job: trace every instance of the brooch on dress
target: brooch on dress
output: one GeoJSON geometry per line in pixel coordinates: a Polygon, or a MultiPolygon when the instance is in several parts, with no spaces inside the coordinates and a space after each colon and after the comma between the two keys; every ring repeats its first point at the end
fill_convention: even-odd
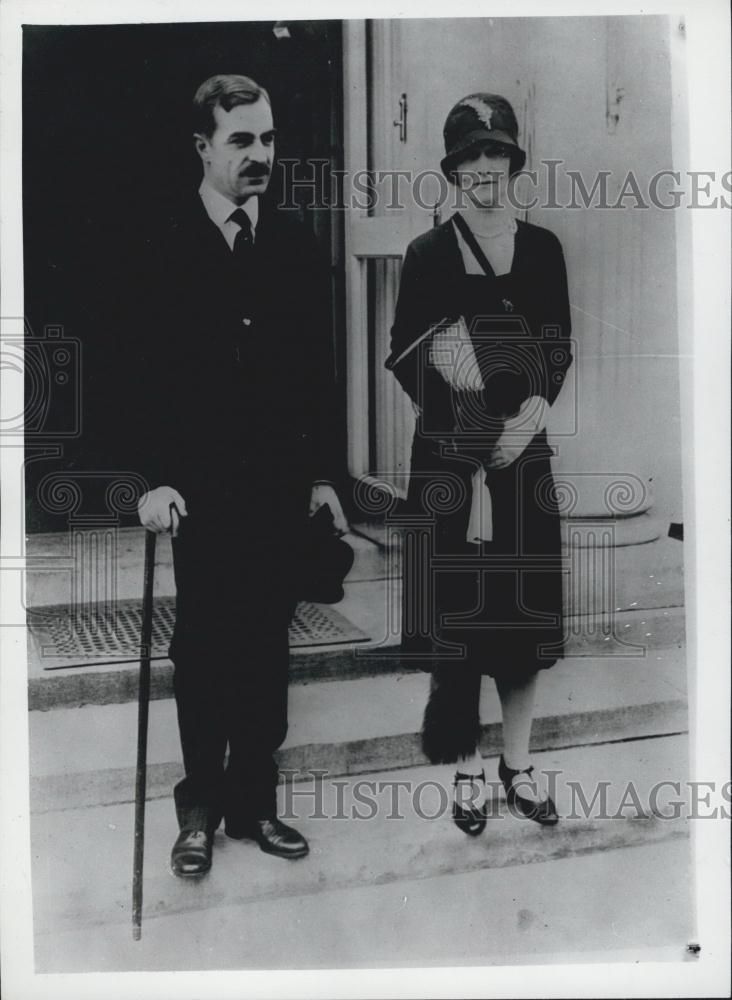
{"type": "Polygon", "coordinates": [[[509,300],[503,297],[502,303],[506,312],[513,312],[514,308],[513,303],[509,300]]]}

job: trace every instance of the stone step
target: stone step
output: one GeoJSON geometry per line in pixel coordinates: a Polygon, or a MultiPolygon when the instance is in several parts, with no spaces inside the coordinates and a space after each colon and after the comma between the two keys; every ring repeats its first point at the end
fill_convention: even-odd
{"type": "MultiPolygon", "coordinates": [[[[291,864],[263,855],[252,841],[231,841],[220,832],[215,837],[214,865],[208,876],[196,881],[176,879],[168,870],[169,852],[176,830],[171,800],[152,801],[147,805],[143,937],[154,935],[156,922],[187,913],[229,913],[238,906],[240,919],[247,920],[248,905],[279,899],[291,901],[354,888],[401,884],[406,900],[414,883],[448,875],[514,869],[516,886],[523,867],[544,867],[554,859],[594,855],[613,850],[687,842],[688,820],[662,818],[675,797],[672,790],[654,804],[649,790],[663,780],[687,781],[686,738],[645,740],[541,754],[535,761],[538,768],[557,772],[554,794],[561,820],[557,826],[546,829],[508,812],[500,789],[492,786],[491,818],[482,837],[468,838],[454,826],[449,816],[451,769],[427,767],[346,780],[338,787],[327,782],[281,788],[280,814],[294,823],[310,841],[310,856],[291,864]],[[597,814],[599,803],[583,814],[576,788],[590,804],[600,779],[608,783],[606,819],[597,814]],[[642,813],[627,805],[627,787],[632,782],[642,813]]],[[[127,803],[32,816],[34,915],[37,947],[47,954],[63,936],[104,927],[110,947],[130,937],[130,899],[133,809],[127,803]]],[[[487,761],[492,776],[495,762],[487,761]]]]}
{"type": "MultiPolygon", "coordinates": [[[[693,916],[693,872],[687,838],[671,839],[564,857],[521,866],[491,867],[401,881],[357,885],[298,896],[293,895],[220,905],[145,920],[141,941],[133,941],[128,921],[38,935],[33,945],[36,973],[57,973],[236,970],[241,983],[243,970],[336,970],[353,982],[353,969],[381,969],[374,974],[393,988],[393,967],[404,967],[404,990],[413,986],[412,966],[431,966],[430,982],[445,982],[444,995],[466,995],[464,971],[454,966],[556,965],[558,953],[564,962],[583,963],[588,990],[596,987],[595,963],[676,963],[691,960],[688,943],[699,939],[693,916]],[[283,947],[283,927],[287,929],[287,946],[283,947]]],[[[236,875],[247,877],[239,864],[236,875]]]]}
{"type": "MultiPolygon", "coordinates": [[[[643,510],[628,516],[617,514],[611,518],[606,513],[591,513],[578,517],[560,517],[562,546],[566,549],[576,546],[585,547],[589,544],[609,544],[620,547],[633,546],[654,541],[668,536],[671,523],[667,516],[643,510]]],[[[354,532],[384,548],[393,548],[398,550],[401,546],[401,533],[398,520],[393,524],[383,521],[358,523],[351,526],[354,532]]]]}
{"type": "MultiPolygon", "coordinates": [[[[613,575],[612,588],[593,588],[592,605],[606,610],[679,606],[683,604],[683,544],[659,530],[659,537],[643,544],[624,544],[603,552],[604,560],[610,550],[613,575]]],[[[98,533],[83,531],[78,533],[43,533],[28,536],[26,546],[27,560],[25,606],[34,607],[71,601],[74,593],[73,574],[85,574],[90,580],[92,552],[99,557],[98,533]]],[[[358,525],[345,538],[355,552],[354,564],[347,578],[350,584],[385,579],[400,574],[400,555],[398,542],[399,534],[387,534],[383,526],[358,525]]],[[[109,529],[108,550],[113,564],[99,578],[113,581],[116,598],[140,598],[143,575],[144,531],[140,528],[109,529]]],[[[162,534],[157,541],[155,593],[162,596],[175,593],[170,537],[162,534]]],[[[565,583],[565,606],[569,614],[589,613],[583,590],[571,584],[569,575],[565,583]]],[[[577,560],[586,560],[586,554],[579,552],[567,556],[567,568],[570,574],[577,571],[577,560]]],[[[110,594],[100,594],[99,599],[109,598],[110,594]]]]}
{"type": "MultiPolygon", "coordinates": [[[[109,564],[101,578],[105,582],[114,579],[116,598],[140,598],[144,563],[144,528],[110,528],[94,531],[86,530],[75,533],[54,532],[29,535],[26,542],[27,571],[26,576],[26,605],[31,607],[62,603],[71,599],[73,594],[73,574],[83,574],[91,580],[91,567],[99,563],[102,552],[109,553],[109,564]],[[99,539],[105,539],[105,548],[100,550],[99,539]]],[[[349,532],[344,538],[354,551],[354,564],[346,579],[352,582],[383,578],[385,558],[379,546],[358,534],[349,532]]],[[[175,594],[171,540],[169,534],[161,534],[157,537],[154,593],[161,596],[175,594]]],[[[219,544],[226,545],[226,537],[222,534],[219,544]]],[[[98,600],[110,595],[100,594],[98,600]]]]}
{"type": "MultiPolygon", "coordinates": [[[[596,608],[624,610],[636,606],[648,608],[655,607],[682,606],[684,601],[683,560],[683,544],[668,536],[669,522],[645,513],[637,517],[619,518],[610,523],[562,521],[565,543],[565,564],[567,572],[564,583],[565,608],[568,614],[585,614],[596,608]],[[595,586],[589,596],[572,578],[592,564],[587,549],[591,543],[597,545],[597,566],[603,563],[606,573],[612,567],[612,582],[610,586],[595,586]],[[601,542],[608,531],[612,533],[614,545],[609,548],[601,542]],[[576,544],[570,547],[565,541],[571,537],[576,544]],[[587,607],[589,597],[593,607],[587,607]]],[[[378,546],[393,574],[401,572],[401,532],[382,524],[363,523],[353,526],[353,535],[378,546]]]]}
{"type": "MultiPolygon", "coordinates": [[[[290,677],[295,684],[324,680],[354,679],[409,672],[410,664],[399,657],[399,619],[389,622],[387,592],[382,580],[347,584],[345,600],[334,606],[370,637],[370,642],[293,649],[291,654],[290,677]]],[[[683,608],[634,608],[614,612],[611,637],[602,632],[609,624],[589,616],[567,617],[567,653],[569,657],[623,657],[628,654],[652,658],[668,650],[680,649],[684,643],[685,616],[683,608]]],[[[33,643],[29,643],[29,708],[44,711],[63,706],[98,705],[128,702],[138,699],[138,664],[134,662],[45,670],[33,643]]],[[[172,697],[172,663],[166,659],[153,660],[151,675],[151,699],[172,697]]],[[[398,593],[391,605],[399,609],[398,593]]]]}
{"type": "MultiPolygon", "coordinates": [[[[281,769],[302,773],[320,768],[335,776],[424,764],[420,740],[422,714],[429,692],[429,675],[418,672],[328,682],[291,684],[289,692],[289,732],[278,754],[281,769]]],[[[687,727],[685,650],[672,648],[642,659],[573,657],[557,664],[540,679],[532,736],[533,748],[540,750],[683,732],[687,727]]],[[[130,801],[134,795],[137,707],[134,702],[30,712],[31,779],[31,808],[37,812],[130,801]]],[[[148,793],[151,798],[167,796],[182,771],[174,700],[166,698],[151,703],[148,748],[148,793]]],[[[499,752],[502,744],[501,712],[494,684],[486,677],[481,690],[482,752],[487,755],[499,752]]]]}

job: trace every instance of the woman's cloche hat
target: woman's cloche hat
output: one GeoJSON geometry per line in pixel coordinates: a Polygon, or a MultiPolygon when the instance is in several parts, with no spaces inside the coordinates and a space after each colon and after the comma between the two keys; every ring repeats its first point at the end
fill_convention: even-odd
{"type": "Polygon", "coordinates": [[[510,173],[514,174],[522,169],[526,160],[526,153],[518,146],[518,122],[510,104],[503,96],[480,92],[465,96],[449,111],[443,130],[446,154],[441,163],[441,167],[448,180],[452,180],[452,172],[461,161],[466,158],[471,148],[489,142],[506,148],[511,160],[510,173]]]}

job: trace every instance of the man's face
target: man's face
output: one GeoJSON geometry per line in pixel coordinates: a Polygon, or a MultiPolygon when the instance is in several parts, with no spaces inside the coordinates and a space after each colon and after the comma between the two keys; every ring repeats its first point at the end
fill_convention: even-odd
{"type": "Polygon", "coordinates": [[[488,145],[461,162],[455,168],[456,179],[460,188],[467,193],[468,197],[477,208],[493,208],[505,206],[505,196],[509,178],[510,156],[494,146],[488,145]]]}
{"type": "Polygon", "coordinates": [[[261,96],[255,103],[235,106],[229,112],[218,106],[214,107],[215,129],[210,138],[199,133],[195,137],[197,150],[203,162],[205,176],[214,189],[237,204],[241,204],[253,195],[263,194],[270,180],[274,155],[274,138],[275,134],[270,104],[261,96]]]}

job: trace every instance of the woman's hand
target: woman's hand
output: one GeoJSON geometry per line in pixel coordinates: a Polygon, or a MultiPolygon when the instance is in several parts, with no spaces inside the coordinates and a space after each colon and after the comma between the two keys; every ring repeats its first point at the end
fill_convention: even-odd
{"type": "Polygon", "coordinates": [[[545,427],[549,405],[543,397],[533,396],[525,400],[516,415],[507,419],[502,433],[485,465],[486,469],[495,470],[506,468],[518,459],[534,436],[545,427]]]}

